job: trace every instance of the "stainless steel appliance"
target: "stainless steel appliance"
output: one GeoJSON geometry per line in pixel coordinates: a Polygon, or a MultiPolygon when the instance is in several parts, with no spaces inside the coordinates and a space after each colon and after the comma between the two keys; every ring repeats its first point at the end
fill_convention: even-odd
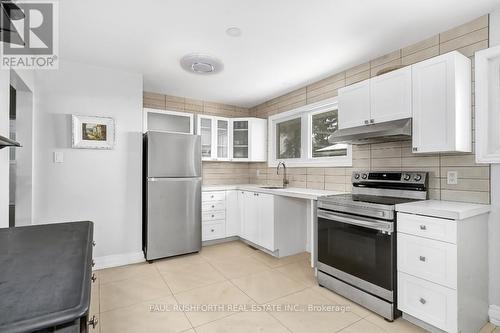
{"type": "Polygon", "coordinates": [[[194,135],[149,131],[144,136],[144,150],[143,171],[144,175],[143,194],[143,249],[146,260],[150,261],[160,258],[195,252],[201,250],[201,141],[200,136],[194,135]]]}
{"type": "Polygon", "coordinates": [[[395,204],[427,199],[428,176],[426,172],[354,172],[352,176],[353,193],[323,197],[318,200],[317,217],[317,253],[318,283],[323,286],[374,311],[387,319],[392,320],[398,316],[396,297],[396,234],[397,224],[395,210],[395,204]]]}

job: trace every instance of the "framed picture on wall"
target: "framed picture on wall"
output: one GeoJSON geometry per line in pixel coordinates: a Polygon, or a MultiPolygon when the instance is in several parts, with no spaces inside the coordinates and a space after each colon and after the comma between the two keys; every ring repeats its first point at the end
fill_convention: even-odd
{"type": "Polygon", "coordinates": [[[113,149],[115,144],[115,122],[113,118],[106,117],[90,116],[72,115],[72,147],[75,148],[98,149],[113,149]]]}

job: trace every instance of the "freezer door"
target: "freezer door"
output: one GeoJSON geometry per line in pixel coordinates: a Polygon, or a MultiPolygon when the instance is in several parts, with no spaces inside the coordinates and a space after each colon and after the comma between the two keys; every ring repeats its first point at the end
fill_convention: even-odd
{"type": "Polygon", "coordinates": [[[146,231],[147,235],[146,246],[146,259],[150,260],[199,251],[201,247],[201,178],[154,178],[147,181],[147,202],[146,231]]]}
{"type": "Polygon", "coordinates": [[[146,144],[145,149],[147,169],[147,177],[201,177],[201,140],[199,135],[193,135],[159,132],[149,131],[146,135],[146,144]]]}

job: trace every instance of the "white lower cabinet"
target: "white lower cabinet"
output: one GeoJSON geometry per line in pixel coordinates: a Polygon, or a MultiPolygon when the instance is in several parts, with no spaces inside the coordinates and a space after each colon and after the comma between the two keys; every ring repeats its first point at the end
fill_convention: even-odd
{"type": "Polygon", "coordinates": [[[226,237],[226,191],[211,191],[211,192],[202,192],[202,241],[205,241],[219,239],[226,237]]]}
{"type": "Polygon", "coordinates": [[[226,193],[226,226],[225,237],[231,237],[240,235],[241,225],[241,213],[239,207],[239,191],[235,190],[227,190],[226,193]]]}
{"type": "Polygon", "coordinates": [[[461,333],[477,333],[488,320],[488,273],[487,222],[488,218],[486,214],[476,216],[461,220],[456,220],[398,212],[397,229],[398,308],[409,320],[430,330],[437,328],[446,332],[461,333]]]}
{"type": "Polygon", "coordinates": [[[241,191],[242,202],[240,206],[243,212],[242,217],[242,230],[241,237],[272,252],[276,250],[275,245],[275,232],[274,209],[274,195],[245,191],[241,191]]]}

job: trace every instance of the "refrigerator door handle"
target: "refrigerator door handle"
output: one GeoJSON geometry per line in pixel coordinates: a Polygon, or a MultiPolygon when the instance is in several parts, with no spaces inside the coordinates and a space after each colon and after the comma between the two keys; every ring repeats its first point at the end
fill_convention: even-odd
{"type": "Polygon", "coordinates": [[[155,182],[158,181],[178,181],[195,180],[200,180],[203,178],[201,177],[175,177],[171,178],[167,177],[150,177],[146,179],[149,181],[155,182]]]}

